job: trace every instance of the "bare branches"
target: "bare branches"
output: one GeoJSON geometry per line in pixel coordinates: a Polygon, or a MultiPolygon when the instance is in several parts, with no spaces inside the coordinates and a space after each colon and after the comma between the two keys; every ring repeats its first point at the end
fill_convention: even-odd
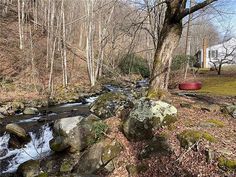
{"type": "Polygon", "coordinates": [[[215,2],[219,0],[206,0],[202,2],[197,4],[194,6],[190,8],[184,9],[184,11],[180,14],[179,19],[182,19],[183,18],[191,13],[193,13],[199,10],[200,9],[201,9],[209,5],[209,4],[213,4],[211,3],[215,2]]]}

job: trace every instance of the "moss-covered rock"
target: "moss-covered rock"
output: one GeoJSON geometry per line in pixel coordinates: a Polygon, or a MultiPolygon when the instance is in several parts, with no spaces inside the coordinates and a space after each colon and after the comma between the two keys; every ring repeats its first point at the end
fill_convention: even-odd
{"type": "Polygon", "coordinates": [[[228,159],[224,157],[220,157],[218,160],[218,166],[224,170],[236,170],[236,159],[228,159]]]}
{"type": "Polygon", "coordinates": [[[81,151],[85,149],[87,147],[93,144],[102,138],[108,129],[108,126],[97,117],[93,115],[91,115],[86,118],[80,117],[80,116],[61,119],[56,121],[54,125],[54,137],[50,142],[50,148],[55,151],[62,151],[66,149],[70,151],[69,152],[73,153],[77,151],[81,151]]]}
{"type": "Polygon", "coordinates": [[[198,126],[202,127],[203,128],[212,128],[216,127],[221,128],[225,126],[224,122],[221,121],[217,119],[209,119],[203,122],[200,122],[198,126]]]}
{"type": "Polygon", "coordinates": [[[63,137],[58,136],[49,141],[49,143],[51,150],[55,151],[56,152],[60,152],[68,148],[69,146],[69,144],[68,139],[63,137]]]}
{"type": "Polygon", "coordinates": [[[25,177],[38,177],[36,176],[40,175],[41,171],[40,173],[40,162],[36,160],[31,160],[27,161],[20,165],[17,170],[17,174],[20,176],[25,177]]]}
{"type": "Polygon", "coordinates": [[[104,165],[105,164],[106,164],[116,157],[117,157],[117,155],[121,152],[123,148],[119,142],[117,141],[112,141],[111,143],[107,144],[104,146],[102,155],[101,159],[104,165]]]}
{"type": "Polygon", "coordinates": [[[158,90],[149,90],[147,96],[149,99],[157,100],[161,100],[165,98],[168,94],[165,90],[160,90],[162,89],[158,90]]]}
{"type": "Polygon", "coordinates": [[[60,167],[60,172],[69,172],[73,169],[74,165],[74,162],[72,161],[71,163],[70,159],[65,159],[62,163],[60,167]]]}
{"type": "Polygon", "coordinates": [[[220,127],[221,128],[225,126],[224,122],[221,121],[216,119],[210,119],[205,122],[213,124],[217,127],[220,127]]]}
{"type": "Polygon", "coordinates": [[[6,127],[6,131],[11,134],[17,136],[15,137],[20,138],[18,139],[23,141],[21,142],[28,142],[30,141],[30,137],[28,133],[23,129],[25,128],[23,128],[17,124],[13,123],[9,123],[11,124],[7,124],[6,127]]]}
{"type": "Polygon", "coordinates": [[[130,176],[137,176],[138,174],[146,172],[148,169],[148,165],[146,164],[141,164],[137,165],[131,164],[126,166],[126,170],[127,170],[130,176]]]}
{"type": "Polygon", "coordinates": [[[177,137],[180,142],[181,147],[186,148],[186,149],[190,147],[196,143],[201,139],[204,139],[210,142],[214,142],[216,141],[215,137],[214,137],[210,134],[206,132],[199,131],[193,130],[184,130],[183,132],[177,135],[177,137]]]}
{"type": "Polygon", "coordinates": [[[39,113],[39,110],[36,108],[31,107],[29,108],[24,108],[26,109],[22,112],[26,115],[34,115],[39,113]]]}
{"type": "Polygon", "coordinates": [[[93,145],[84,152],[81,156],[78,163],[74,168],[73,171],[79,174],[86,175],[90,174],[94,174],[99,170],[109,164],[109,162],[110,162],[119,155],[122,150],[123,149],[121,144],[115,140],[106,139],[102,139],[101,141],[93,145]]]}
{"type": "Polygon", "coordinates": [[[131,103],[125,95],[121,93],[116,93],[110,92],[104,94],[99,97],[98,98],[90,107],[90,111],[92,112],[99,117],[103,119],[108,118],[114,116],[115,116],[116,112],[120,106],[127,105],[131,104],[131,103]]]}
{"type": "Polygon", "coordinates": [[[192,108],[192,105],[189,103],[180,103],[180,106],[183,108],[190,108],[188,109],[192,108]]]}
{"type": "Polygon", "coordinates": [[[78,88],[71,86],[70,86],[65,87],[67,88],[63,87],[56,88],[55,94],[51,101],[51,103],[55,103],[53,104],[60,103],[58,104],[63,103],[73,102],[77,101],[79,93],[77,92],[78,88]]]}
{"type": "Polygon", "coordinates": [[[137,100],[127,119],[124,121],[123,126],[123,130],[127,138],[131,140],[136,140],[151,139],[153,134],[153,130],[156,129],[160,128],[162,126],[166,126],[171,124],[177,120],[177,109],[173,106],[169,104],[162,101],[154,101],[147,98],[142,98],[138,100],[137,100]]]}
{"type": "Polygon", "coordinates": [[[41,173],[36,177],[48,177],[48,173],[47,172],[43,172],[41,173]]]}
{"type": "Polygon", "coordinates": [[[170,144],[168,142],[168,135],[162,134],[160,135],[155,137],[150,141],[148,143],[141,151],[139,155],[139,158],[142,159],[149,158],[151,155],[156,154],[160,154],[167,155],[171,153],[172,151],[170,144]]]}

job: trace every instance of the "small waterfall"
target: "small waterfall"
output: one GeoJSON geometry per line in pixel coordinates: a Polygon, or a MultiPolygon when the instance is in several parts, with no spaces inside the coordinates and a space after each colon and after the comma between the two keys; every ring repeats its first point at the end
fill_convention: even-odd
{"type": "Polygon", "coordinates": [[[31,140],[31,141],[22,148],[20,149],[8,149],[8,142],[10,138],[10,135],[6,133],[1,137],[0,138],[0,174],[7,173],[15,172],[20,164],[21,164],[31,159],[39,159],[46,156],[50,155],[51,151],[49,145],[49,141],[53,138],[52,133],[52,131],[49,125],[43,125],[39,131],[39,136],[35,133],[30,132],[31,140]]]}

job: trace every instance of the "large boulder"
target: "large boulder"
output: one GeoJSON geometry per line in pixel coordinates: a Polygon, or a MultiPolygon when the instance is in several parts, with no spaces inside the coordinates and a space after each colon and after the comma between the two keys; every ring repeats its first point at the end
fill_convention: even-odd
{"type": "Polygon", "coordinates": [[[126,107],[132,106],[132,104],[125,95],[121,93],[116,93],[110,92],[102,95],[90,106],[90,111],[92,112],[99,117],[103,119],[111,117],[116,115],[117,110],[122,106],[128,106],[126,107]]]}
{"type": "Polygon", "coordinates": [[[119,142],[116,140],[104,139],[99,142],[95,144],[85,151],[81,156],[78,163],[74,168],[73,171],[74,171],[80,174],[86,175],[90,174],[94,174],[100,169],[104,167],[106,168],[106,166],[110,164],[110,162],[119,155],[123,148],[119,142]]]}
{"type": "Polygon", "coordinates": [[[14,135],[20,139],[24,141],[29,141],[30,138],[29,137],[28,133],[26,133],[26,131],[20,126],[14,123],[10,123],[12,124],[7,124],[6,127],[6,131],[11,134],[14,135]]]}
{"type": "Polygon", "coordinates": [[[30,108],[25,108],[25,109],[23,113],[26,115],[34,115],[39,113],[39,110],[37,108],[29,107],[30,108]]]}
{"type": "Polygon", "coordinates": [[[162,126],[169,125],[177,120],[177,109],[173,106],[169,104],[162,101],[154,101],[147,98],[142,98],[138,100],[137,100],[127,119],[124,121],[123,125],[123,129],[124,133],[128,139],[139,140],[148,139],[152,138],[153,132],[153,130],[160,128],[162,126]]]}
{"type": "Polygon", "coordinates": [[[108,128],[106,124],[102,122],[99,118],[93,115],[89,116],[85,118],[80,116],[65,118],[58,120],[54,123],[54,137],[50,142],[50,148],[55,151],[62,151],[68,148],[69,152],[73,153],[77,151],[81,151],[83,150],[94,143],[100,138],[101,138],[108,128]]]}
{"type": "Polygon", "coordinates": [[[168,135],[162,134],[160,135],[155,137],[147,143],[147,144],[141,151],[139,155],[139,158],[142,159],[148,158],[155,154],[170,155],[172,152],[172,148],[168,140],[168,135]]]}
{"type": "Polygon", "coordinates": [[[25,177],[38,177],[40,174],[40,162],[36,160],[30,160],[28,161],[27,161],[20,165],[17,170],[17,174],[20,176],[25,177]]]}

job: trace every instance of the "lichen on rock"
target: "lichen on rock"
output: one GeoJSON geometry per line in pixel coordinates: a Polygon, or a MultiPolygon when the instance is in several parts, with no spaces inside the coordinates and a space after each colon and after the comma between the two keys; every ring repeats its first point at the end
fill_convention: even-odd
{"type": "Polygon", "coordinates": [[[130,139],[136,140],[151,139],[153,134],[153,130],[160,128],[161,126],[165,126],[169,125],[173,123],[177,120],[177,109],[173,106],[169,104],[162,101],[155,101],[145,97],[140,99],[135,102],[134,107],[131,111],[127,119],[124,121],[123,126],[123,130],[127,138],[130,139]]]}
{"type": "Polygon", "coordinates": [[[103,94],[99,97],[98,98],[90,107],[90,111],[92,112],[99,117],[103,119],[109,118],[110,117],[115,116],[116,112],[119,108],[121,106],[131,104],[131,103],[128,99],[128,97],[121,93],[116,93],[111,92],[103,94]]]}

